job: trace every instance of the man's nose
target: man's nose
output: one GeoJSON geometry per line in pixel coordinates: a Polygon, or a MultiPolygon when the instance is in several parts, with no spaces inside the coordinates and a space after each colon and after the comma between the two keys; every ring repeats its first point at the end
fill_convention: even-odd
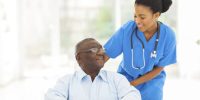
{"type": "Polygon", "coordinates": [[[99,55],[103,55],[105,53],[102,47],[101,49],[98,49],[100,50],[96,53],[99,55]]]}

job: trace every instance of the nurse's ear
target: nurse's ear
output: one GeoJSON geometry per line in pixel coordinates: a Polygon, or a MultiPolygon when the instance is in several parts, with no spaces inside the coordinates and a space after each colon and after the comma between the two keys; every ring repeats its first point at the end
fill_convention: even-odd
{"type": "Polygon", "coordinates": [[[153,14],[154,19],[157,21],[160,16],[160,12],[157,12],[153,14]]]}

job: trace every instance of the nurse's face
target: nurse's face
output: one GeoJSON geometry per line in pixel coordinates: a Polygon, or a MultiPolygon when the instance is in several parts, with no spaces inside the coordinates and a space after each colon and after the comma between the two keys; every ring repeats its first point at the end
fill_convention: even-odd
{"type": "Polygon", "coordinates": [[[160,14],[157,12],[158,13],[153,13],[153,11],[148,7],[143,5],[135,4],[135,12],[134,19],[136,23],[139,30],[143,32],[147,32],[152,30],[152,29],[156,28],[157,20],[160,14]]]}

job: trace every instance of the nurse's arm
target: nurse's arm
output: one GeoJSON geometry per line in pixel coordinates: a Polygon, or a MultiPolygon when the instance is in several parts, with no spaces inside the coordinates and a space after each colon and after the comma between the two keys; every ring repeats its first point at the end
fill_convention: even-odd
{"type": "Polygon", "coordinates": [[[133,81],[131,81],[131,85],[136,86],[148,81],[152,79],[158,75],[160,74],[160,73],[163,69],[163,67],[153,67],[155,68],[151,71],[145,74],[137,79],[133,81]]]}

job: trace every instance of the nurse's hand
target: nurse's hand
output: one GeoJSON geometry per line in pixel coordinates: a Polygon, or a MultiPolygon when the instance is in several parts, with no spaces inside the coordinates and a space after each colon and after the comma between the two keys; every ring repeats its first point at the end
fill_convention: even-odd
{"type": "Polygon", "coordinates": [[[140,84],[136,82],[138,81],[136,80],[134,80],[129,83],[133,86],[136,86],[140,84]]]}
{"type": "Polygon", "coordinates": [[[148,81],[153,79],[155,77],[160,74],[160,73],[163,69],[165,67],[154,67],[154,69],[153,70],[149,72],[134,80],[130,82],[131,85],[136,86],[144,83],[148,81]]]}

